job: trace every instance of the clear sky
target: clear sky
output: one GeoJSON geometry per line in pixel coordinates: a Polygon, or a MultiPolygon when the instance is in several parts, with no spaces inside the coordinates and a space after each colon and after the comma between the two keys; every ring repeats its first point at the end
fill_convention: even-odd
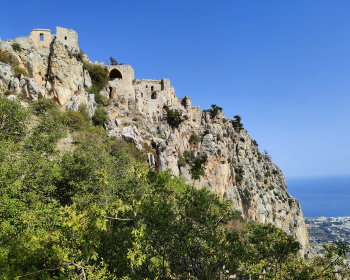
{"type": "Polygon", "coordinates": [[[1,8],[0,35],[3,40],[28,35],[33,28],[50,28],[54,34],[56,26],[71,28],[78,32],[80,48],[93,60],[106,61],[112,55],[118,61],[132,65],[135,71],[135,77],[155,79],[169,78],[176,91],[178,97],[190,96],[193,104],[207,110],[212,103],[221,106],[227,118],[239,114],[242,118],[242,122],[250,134],[258,143],[261,150],[266,149],[287,177],[342,175],[350,174],[350,0],[273,0],[243,0],[213,1],[169,0],[65,1],[2,1],[1,8]]]}

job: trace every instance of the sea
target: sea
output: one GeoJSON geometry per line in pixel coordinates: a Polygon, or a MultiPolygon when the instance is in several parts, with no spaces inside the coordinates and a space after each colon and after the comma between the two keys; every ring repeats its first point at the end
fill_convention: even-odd
{"type": "Polygon", "coordinates": [[[321,216],[328,217],[341,217],[350,216],[350,175],[346,176],[319,177],[301,178],[286,178],[287,190],[290,194],[299,200],[304,217],[317,217],[321,216]]]}

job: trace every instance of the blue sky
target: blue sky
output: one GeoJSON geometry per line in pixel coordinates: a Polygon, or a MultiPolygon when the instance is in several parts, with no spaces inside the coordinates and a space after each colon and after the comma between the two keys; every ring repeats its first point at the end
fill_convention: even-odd
{"type": "Polygon", "coordinates": [[[178,97],[191,96],[193,104],[207,110],[214,103],[222,107],[226,116],[240,115],[245,128],[258,143],[261,150],[266,149],[287,177],[342,175],[350,174],[350,62],[350,0],[301,0],[271,1],[267,0],[193,1],[189,0],[89,1],[34,1],[5,1],[1,6],[0,36],[3,40],[28,35],[33,28],[50,28],[54,34],[57,25],[78,31],[80,48],[93,60],[104,61],[113,56],[119,61],[133,65],[136,78],[170,79],[178,97]]]}

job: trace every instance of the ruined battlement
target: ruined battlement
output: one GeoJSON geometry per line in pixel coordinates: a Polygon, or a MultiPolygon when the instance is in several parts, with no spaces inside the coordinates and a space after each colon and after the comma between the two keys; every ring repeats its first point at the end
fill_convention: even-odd
{"type": "Polygon", "coordinates": [[[76,49],[74,50],[79,50],[78,40],[78,36],[77,32],[71,29],[62,28],[57,26],[56,29],[56,34],[54,35],[52,34],[50,29],[40,29],[36,28],[30,33],[29,37],[34,43],[37,48],[50,48],[50,46],[53,41],[54,40],[58,40],[70,47],[76,49]]]}

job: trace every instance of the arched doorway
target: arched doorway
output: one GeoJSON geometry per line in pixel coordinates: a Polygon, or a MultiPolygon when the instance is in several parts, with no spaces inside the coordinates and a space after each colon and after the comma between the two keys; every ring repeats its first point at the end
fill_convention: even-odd
{"type": "Polygon", "coordinates": [[[118,69],[113,69],[109,74],[109,79],[111,80],[118,79],[122,79],[122,75],[118,69]]]}

